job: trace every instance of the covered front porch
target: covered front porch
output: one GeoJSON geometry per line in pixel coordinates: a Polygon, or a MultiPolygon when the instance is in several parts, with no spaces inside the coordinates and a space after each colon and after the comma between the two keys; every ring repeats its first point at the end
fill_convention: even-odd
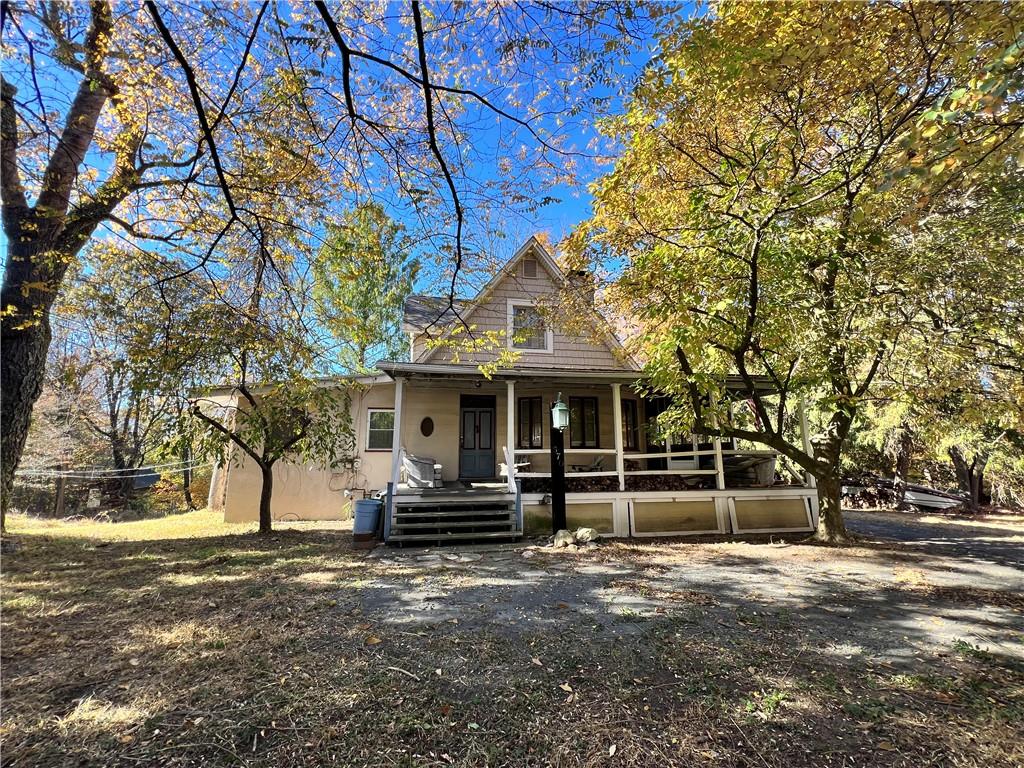
{"type": "Polygon", "coordinates": [[[776,452],[738,442],[698,436],[659,437],[653,425],[667,404],[660,398],[644,398],[635,391],[639,374],[631,371],[593,371],[542,369],[501,370],[486,379],[475,366],[387,363],[380,366],[395,382],[394,426],[385,533],[393,534],[396,510],[428,505],[438,508],[484,498],[508,510],[511,524],[504,534],[512,536],[550,531],[550,407],[560,392],[572,415],[565,439],[567,509],[570,525],[589,525],[608,535],[629,536],[813,530],[817,522],[813,479],[793,470],[776,452]]]}

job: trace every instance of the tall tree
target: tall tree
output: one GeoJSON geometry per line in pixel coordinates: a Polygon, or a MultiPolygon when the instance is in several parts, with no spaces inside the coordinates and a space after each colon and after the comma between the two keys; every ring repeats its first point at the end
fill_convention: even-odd
{"type": "Polygon", "coordinates": [[[404,303],[410,292],[418,270],[418,262],[409,255],[410,244],[402,226],[390,218],[380,204],[371,202],[360,205],[328,225],[325,241],[313,263],[314,284],[313,293],[320,320],[333,336],[342,369],[348,372],[366,372],[379,359],[399,359],[409,346],[400,327],[404,303]]]}
{"type": "Polygon", "coordinates": [[[459,275],[469,255],[474,208],[502,205],[524,209],[547,197],[541,189],[569,177],[578,156],[565,145],[590,97],[576,86],[607,85],[617,76],[614,66],[645,20],[634,2],[560,5],[451,4],[435,8],[367,3],[174,5],[162,8],[152,0],[113,12],[107,0],[88,3],[2,3],[5,56],[2,91],[0,178],[7,249],[2,295],[0,513],[6,508],[50,342],[49,312],[67,273],[86,241],[111,230],[159,262],[174,262],[178,273],[220,278],[223,238],[242,232],[259,258],[267,260],[266,231],[283,225],[314,233],[335,206],[367,192],[397,203],[421,229],[417,236],[433,244],[453,301],[459,275]],[[502,171],[473,178],[474,167],[502,171]],[[487,140],[467,141],[476,132],[487,140]]]}
{"type": "Polygon", "coordinates": [[[953,111],[941,130],[932,130],[934,117],[969,92],[979,73],[1021,71],[1015,45],[1023,10],[1012,4],[761,4],[724,2],[705,17],[674,26],[661,37],[661,52],[624,115],[607,126],[626,148],[614,171],[596,187],[595,215],[572,238],[577,261],[624,258],[625,264],[611,294],[644,324],[637,339],[655,387],[676,397],[678,416],[696,431],[752,439],[774,448],[817,478],[821,540],[836,543],[848,539],[840,508],[840,468],[843,450],[857,413],[908,328],[923,313],[938,255],[912,247],[914,232],[931,213],[966,195],[977,167],[1006,167],[1020,148],[1021,108],[1017,74],[1001,79],[1009,86],[985,92],[984,109],[953,111]],[[757,427],[741,429],[727,423],[721,382],[734,371],[759,416],[757,427]],[[793,439],[788,412],[800,397],[809,399],[820,428],[809,450],[793,439]],[[778,395],[772,402],[756,379],[764,376],[778,395]]]}

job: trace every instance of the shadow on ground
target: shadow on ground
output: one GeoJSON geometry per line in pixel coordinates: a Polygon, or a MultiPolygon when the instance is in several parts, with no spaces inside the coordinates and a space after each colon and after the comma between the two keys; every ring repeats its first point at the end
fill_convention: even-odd
{"type": "Polygon", "coordinates": [[[1019,726],[1023,713],[1021,569],[1011,553],[999,561],[908,544],[837,551],[791,544],[616,543],[573,555],[512,549],[356,553],[344,532],[285,532],[266,539],[248,536],[120,544],[33,535],[19,554],[4,561],[3,728],[5,765],[479,765],[970,766],[1020,765],[1023,759],[1019,726]]]}

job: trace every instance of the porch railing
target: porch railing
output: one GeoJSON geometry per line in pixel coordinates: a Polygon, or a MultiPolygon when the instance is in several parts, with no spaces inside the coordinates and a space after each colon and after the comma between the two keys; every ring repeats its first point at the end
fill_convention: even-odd
{"type": "MultiPolygon", "coordinates": [[[[725,457],[734,456],[776,458],[781,455],[778,451],[767,449],[724,449],[717,445],[711,449],[671,451],[667,452],[624,453],[623,458],[628,461],[683,459],[692,459],[699,466],[688,468],[667,466],[663,469],[636,469],[623,471],[624,477],[665,475],[680,476],[718,476],[718,489],[724,489],[725,457]],[[713,456],[712,467],[700,467],[700,457],[713,456]]],[[[577,448],[564,450],[567,459],[576,456],[616,456],[616,451],[612,449],[577,448]]],[[[594,470],[578,471],[566,470],[565,478],[606,477],[616,477],[619,473],[614,470],[594,470]]],[[[514,458],[549,455],[550,451],[543,449],[515,449],[514,458]]],[[[550,472],[532,471],[517,471],[513,470],[515,478],[550,478],[550,472]]],[[[508,452],[506,448],[506,464],[514,468],[514,462],[508,461],[508,452]]]]}

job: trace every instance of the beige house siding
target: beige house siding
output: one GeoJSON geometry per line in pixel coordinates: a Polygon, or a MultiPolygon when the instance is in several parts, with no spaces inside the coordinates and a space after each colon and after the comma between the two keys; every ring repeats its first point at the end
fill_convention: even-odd
{"type": "MultiPolygon", "coordinates": [[[[553,332],[553,352],[517,351],[516,368],[601,369],[606,370],[633,367],[624,359],[620,358],[603,339],[571,335],[560,328],[557,319],[559,303],[557,285],[542,263],[538,263],[537,276],[531,278],[523,277],[518,262],[513,262],[506,273],[480,305],[467,315],[466,321],[480,336],[493,331],[501,334],[503,349],[506,342],[510,300],[534,301],[546,316],[553,332]]],[[[470,353],[459,353],[448,346],[427,350],[425,340],[422,336],[416,340],[414,360],[418,362],[449,363],[457,356],[458,362],[476,364],[493,361],[502,350],[489,350],[470,353]]]]}
{"type": "MultiPolygon", "coordinates": [[[[356,454],[360,460],[360,467],[353,470],[333,469],[326,465],[302,464],[281,460],[274,466],[274,485],[271,508],[274,520],[308,520],[343,519],[350,514],[344,490],[372,490],[385,487],[391,468],[391,452],[366,451],[367,412],[370,407],[391,408],[394,402],[394,383],[379,383],[364,389],[354,389],[352,397],[352,421],[356,436],[356,454]]],[[[218,467],[217,473],[223,488],[219,498],[210,498],[211,508],[223,512],[228,523],[258,520],[259,499],[262,481],[259,469],[251,459],[235,449],[226,467],[218,467]]]]}
{"type": "Polygon", "coordinates": [[[410,360],[414,361],[418,359],[427,352],[427,337],[423,334],[410,334],[411,339],[410,344],[410,360]]]}
{"type": "MultiPolygon", "coordinates": [[[[352,471],[311,464],[302,465],[282,460],[275,466],[272,514],[275,520],[310,520],[346,518],[350,513],[344,491],[348,488],[361,498],[360,490],[375,491],[385,489],[391,477],[392,450],[367,450],[368,410],[375,408],[391,409],[394,405],[395,384],[386,382],[353,392],[352,419],[360,467],[352,471]]],[[[459,479],[459,434],[460,400],[462,395],[489,395],[495,398],[495,478],[499,473],[507,440],[507,387],[504,381],[487,381],[481,377],[479,382],[437,382],[405,381],[400,445],[411,454],[431,458],[442,465],[442,478],[448,482],[459,479]],[[430,436],[422,435],[422,421],[428,417],[434,422],[430,436]]],[[[520,397],[540,396],[542,400],[544,454],[528,457],[530,471],[549,472],[550,406],[560,390],[566,403],[571,396],[595,396],[598,402],[599,449],[614,449],[611,387],[606,385],[566,385],[562,388],[517,382],[515,388],[517,414],[520,397]]],[[[257,520],[261,478],[258,467],[247,457],[239,461],[237,451],[227,471],[217,469],[221,492],[218,499],[210,498],[212,508],[223,511],[228,522],[257,520]]],[[[567,464],[590,464],[594,456],[569,452],[567,464]]],[[[614,470],[614,455],[602,457],[604,471],[614,470]]],[[[636,397],[623,386],[623,400],[636,397]]],[[[570,447],[571,435],[566,433],[566,448],[570,447]]]]}

